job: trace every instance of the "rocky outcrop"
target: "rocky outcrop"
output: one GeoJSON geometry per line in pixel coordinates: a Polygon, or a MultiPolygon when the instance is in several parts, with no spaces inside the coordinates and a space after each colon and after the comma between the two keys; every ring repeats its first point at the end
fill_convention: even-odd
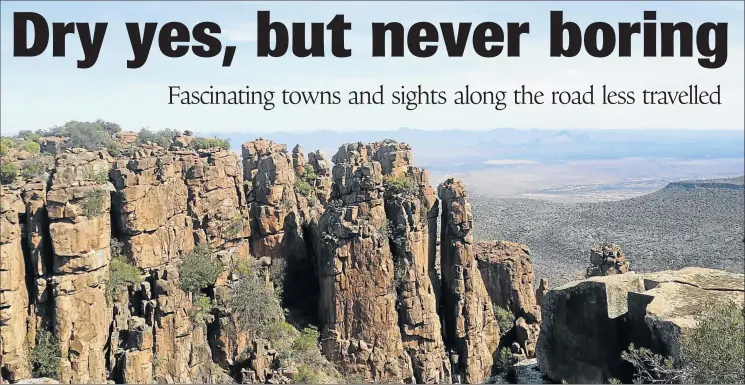
{"type": "Polygon", "coordinates": [[[253,254],[257,257],[283,258],[296,252],[303,255],[299,258],[304,258],[305,248],[301,239],[300,223],[297,212],[298,202],[294,189],[296,177],[291,157],[287,152],[286,146],[262,139],[243,144],[243,169],[244,181],[249,187],[247,200],[251,207],[253,222],[253,254]]]}
{"type": "MultiPolygon", "coordinates": [[[[390,233],[389,242],[394,262],[394,277],[398,299],[399,322],[405,350],[411,358],[416,383],[442,383],[451,381],[450,361],[445,357],[445,351],[435,293],[430,277],[429,215],[437,215],[436,196],[429,182],[427,172],[402,162],[398,168],[390,168],[388,176],[404,178],[412,183],[413,191],[402,193],[388,187],[385,194],[385,209],[390,233]]],[[[385,143],[373,156],[374,160],[396,159],[396,153],[410,154],[399,159],[411,160],[409,145],[394,143],[385,143]]]]}
{"type": "Polygon", "coordinates": [[[110,160],[105,152],[88,152],[78,149],[61,154],[56,160],[56,167],[47,196],[47,210],[50,221],[49,230],[53,254],[53,272],[54,329],[61,348],[60,383],[101,383],[107,380],[105,351],[111,319],[111,309],[104,296],[110,258],[110,237],[111,233],[110,212],[110,191],[114,188],[108,181],[110,160]]]}
{"type": "Polygon", "coordinates": [[[445,335],[448,345],[458,356],[453,372],[459,374],[463,383],[482,383],[490,374],[499,343],[500,332],[493,313],[490,299],[481,277],[474,251],[472,235],[473,218],[465,187],[461,181],[451,178],[439,185],[438,192],[442,206],[441,229],[442,313],[445,326],[445,335]]]}
{"type": "Polygon", "coordinates": [[[512,312],[516,318],[523,317],[532,323],[536,322],[540,317],[536,302],[534,284],[534,276],[529,249],[526,245],[505,241],[478,242],[472,246],[481,275],[492,302],[497,305],[512,312]]]}
{"type": "Polygon", "coordinates": [[[317,178],[316,179],[316,196],[320,203],[325,207],[327,204],[330,197],[333,180],[331,177],[331,169],[328,161],[321,150],[316,150],[318,151],[308,153],[308,163],[313,169],[317,178]]]}
{"type": "Polygon", "coordinates": [[[590,252],[590,260],[591,266],[587,267],[586,277],[603,276],[626,273],[630,271],[630,263],[619,246],[612,244],[605,244],[592,248],[590,252]]]}
{"type": "Polygon", "coordinates": [[[28,312],[29,298],[26,286],[26,267],[23,253],[21,225],[18,215],[25,212],[25,207],[18,193],[5,186],[0,186],[0,352],[2,356],[0,363],[0,381],[16,381],[30,376],[30,369],[27,363],[26,325],[28,320],[28,312]]]}
{"type": "Polygon", "coordinates": [[[549,284],[547,279],[545,278],[541,278],[538,286],[536,289],[535,294],[536,302],[537,306],[542,306],[544,296],[548,292],[549,288],[549,284]]]}
{"type": "Polygon", "coordinates": [[[61,152],[63,147],[65,143],[65,139],[60,137],[43,137],[39,139],[40,147],[40,152],[46,154],[51,154],[55,155],[61,152]]]}
{"type": "Polygon", "coordinates": [[[320,219],[321,238],[318,255],[318,266],[320,286],[319,314],[322,326],[322,352],[333,362],[337,363],[343,373],[353,373],[363,376],[365,381],[386,382],[414,381],[411,359],[404,349],[396,306],[397,298],[394,261],[389,244],[389,233],[383,198],[384,190],[381,164],[373,159],[371,150],[362,143],[343,145],[333,159],[335,165],[333,169],[334,184],[329,207],[320,219]]]}
{"type": "Polygon", "coordinates": [[[720,301],[734,301],[742,306],[745,299],[744,275],[693,267],[679,270],[644,274],[631,273],[589,278],[583,281],[572,282],[547,292],[543,299],[541,328],[537,348],[538,363],[542,372],[555,381],[564,380],[570,383],[603,383],[612,378],[619,378],[621,370],[621,353],[632,341],[638,346],[648,347],[661,354],[677,355],[679,336],[695,324],[695,318],[706,305],[720,301]]]}

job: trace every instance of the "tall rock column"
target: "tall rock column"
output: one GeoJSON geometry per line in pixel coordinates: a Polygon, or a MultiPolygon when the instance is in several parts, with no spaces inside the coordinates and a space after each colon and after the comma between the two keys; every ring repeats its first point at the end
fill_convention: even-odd
{"type": "Polygon", "coordinates": [[[250,186],[247,200],[251,207],[253,222],[253,253],[255,257],[260,258],[265,256],[274,259],[290,254],[294,251],[304,254],[305,249],[303,242],[297,242],[297,238],[300,234],[297,210],[297,200],[294,190],[294,185],[296,177],[292,159],[287,150],[286,146],[262,139],[242,144],[243,153],[244,181],[250,186]]]}
{"type": "Polygon", "coordinates": [[[52,251],[49,246],[49,227],[46,206],[47,185],[45,179],[27,180],[23,188],[22,197],[25,204],[26,211],[24,235],[28,250],[26,257],[27,273],[27,279],[29,286],[29,327],[28,338],[29,342],[35,341],[36,331],[42,328],[50,328],[53,305],[50,299],[51,286],[49,282],[52,272],[52,251]]]}
{"type": "Polygon", "coordinates": [[[398,298],[399,323],[405,350],[411,356],[416,383],[442,383],[451,382],[450,363],[446,356],[434,288],[430,280],[429,214],[435,207],[437,201],[426,172],[418,168],[409,165],[411,158],[411,148],[407,144],[388,141],[370,144],[370,148],[376,149],[374,159],[390,165],[383,167],[383,172],[389,179],[398,181],[408,189],[401,189],[384,183],[385,190],[385,207],[390,233],[390,246],[394,262],[394,276],[398,298]]]}
{"type": "Polygon", "coordinates": [[[108,182],[109,166],[108,155],[104,152],[88,152],[77,148],[56,157],[56,168],[47,197],[47,208],[50,221],[50,235],[53,251],[55,320],[54,324],[61,350],[60,383],[103,383],[107,380],[105,351],[111,320],[111,308],[105,299],[104,290],[108,276],[108,267],[110,260],[110,191],[114,187],[108,182]]]}
{"type": "Polygon", "coordinates": [[[445,325],[446,344],[458,355],[457,364],[452,371],[461,376],[460,380],[465,383],[482,383],[490,374],[499,343],[499,328],[496,322],[489,297],[482,279],[472,246],[472,214],[465,187],[460,180],[450,178],[438,186],[438,192],[442,205],[441,228],[442,284],[442,313],[445,325]]]}
{"type": "Polygon", "coordinates": [[[26,285],[26,268],[23,254],[21,229],[19,221],[19,213],[25,212],[25,207],[16,191],[12,191],[6,186],[0,186],[0,354],[0,381],[15,381],[30,377],[30,371],[26,359],[26,344],[29,296],[26,285]]]}
{"type": "Polygon", "coordinates": [[[381,163],[372,160],[368,148],[361,143],[343,145],[334,157],[332,200],[319,222],[322,237],[318,258],[320,289],[319,313],[322,325],[322,351],[331,360],[337,363],[344,374],[354,373],[364,376],[365,381],[386,382],[414,382],[411,361],[403,346],[396,307],[397,295],[394,282],[394,264],[389,245],[387,220],[384,206],[381,163]]]}

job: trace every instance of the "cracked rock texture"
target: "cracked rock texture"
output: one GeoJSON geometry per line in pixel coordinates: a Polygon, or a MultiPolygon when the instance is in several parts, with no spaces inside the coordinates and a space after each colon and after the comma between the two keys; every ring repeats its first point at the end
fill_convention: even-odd
{"type": "Polygon", "coordinates": [[[619,376],[621,361],[621,351],[631,342],[677,358],[679,336],[695,325],[695,318],[707,304],[722,301],[733,301],[741,306],[745,301],[745,275],[703,268],[690,267],[679,270],[640,274],[630,273],[591,278],[581,281],[572,282],[547,292],[543,299],[541,328],[537,348],[538,363],[542,372],[554,380],[565,380],[570,383],[602,383],[619,376]]]}

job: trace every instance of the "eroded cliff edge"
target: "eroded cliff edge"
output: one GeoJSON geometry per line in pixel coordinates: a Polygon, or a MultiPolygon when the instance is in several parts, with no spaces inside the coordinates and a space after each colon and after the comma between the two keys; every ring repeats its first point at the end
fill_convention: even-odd
{"type": "MultiPolygon", "coordinates": [[[[463,184],[452,179],[439,187],[439,200],[425,171],[413,166],[411,147],[394,141],[345,144],[333,157],[333,168],[320,151],[304,155],[302,150],[260,139],[243,144],[242,159],[225,149],[188,150],[178,137],[169,150],[148,142],[126,156],[111,156],[108,152],[55,148],[54,164],[43,177],[18,179],[0,187],[2,202],[0,340],[2,380],[12,382],[32,376],[27,357],[40,336],[53,335],[59,342],[60,356],[58,376],[61,383],[100,383],[108,381],[134,383],[291,382],[295,371],[277,365],[278,352],[243,327],[231,310],[229,296],[249,296],[253,293],[235,293],[236,283],[247,261],[282,267],[285,280],[281,304],[289,310],[287,321],[320,328],[320,351],[345,376],[366,381],[433,383],[455,382],[478,383],[490,376],[501,336],[487,288],[501,278],[493,275],[482,279],[469,232],[472,221],[463,184]],[[184,291],[179,267],[185,258],[204,248],[210,248],[222,267],[215,282],[195,292],[184,291]],[[110,271],[123,258],[136,268],[123,290],[112,290],[110,271]],[[203,296],[210,305],[194,318],[203,296]],[[442,237],[443,255],[437,246],[438,233],[442,237]],[[447,225],[439,232],[438,217],[447,225]]],[[[274,287],[271,276],[266,275],[267,285],[274,287]]]]}

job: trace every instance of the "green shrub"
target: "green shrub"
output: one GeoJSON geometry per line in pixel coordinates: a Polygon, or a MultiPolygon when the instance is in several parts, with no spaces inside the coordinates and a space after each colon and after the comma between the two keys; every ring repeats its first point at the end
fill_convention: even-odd
{"type": "Polygon", "coordinates": [[[710,306],[701,313],[699,322],[692,332],[683,336],[681,343],[681,359],[685,370],[684,379],[690,383],[742,383],[745,378],[745,310],[731,302],[710,306]]]}
{"type": "Polygon", "coordinates": [[[502,334],[506,333],[513,328],[515,320],[514,315],[510,311],[503,308],[495,304],[492,305],[494,314],[502,334]]]}
{"type": "Polygon", "coordinates": [[[296,192],[305,197],[311,197],[314,193],[315,190],[313,186],[303,179],[298,178],[295,180],[294,187],[296,192]]]}
{"type": "Polygon", "coordinates": [[[195,323],[199,323],[204,322],[205,318],[211,311],[214,305],[212,300],[207,296],[201,293],[196,295],[193,299],[192,306],[189,313],[191,321],[195,323]]]}
{"type": "Polygon", "coordinates": [[[27,141],[38,142],[40,139],[40,135],[31,131],[32,130],[21,130],[17,135],[18,138],[23,139],[27,141]]]}
{"type": "Polygon", "coordinates": [[[105,190],[96,188],[87,192],[84,197],[82,202],[82,206],[83,214],[89,218],[95,217],[103,212],[105,203],[106,203],[105,198],[109,193],[105,190]]]}
{"type": "Polygon", "coordinates": [[[177,131],[169,129],[165,129],[155,132],[151,131],[146,128],[140,130],[137,136],[136,144],[141,145],[147,142],[151,142],[156,144],[161,147],[169,148],[174,137],[180,135],[177,131]]]}
{"type": "Polygon", "coordinates": [[[119,294],[128,289],[128,287],[139,283],[143,280],[139,269],[131,264],[121,255],[115,255],[110,262],[109,271],[109,279],[105,289],[105,297],[110,304],[119,294]]]}
{"type": "Polygon", "coordinates": [[[298,365],[297,372],[293,377],[293,383],[302,384],[316,384],[320,382],[320,376],[318,372],[312,367],[306,364],[298,365]]]}
{"type": "Polygon", "coordinates": [[[106,148],[112,142],[112,134],[121,130],[117,124],[104,121],[99,119],[93,122],[70,121],[61,126],[54,127],[50,129],[37,132],[40,136],[57,136],[67,138],[67,146],[74,147],[84,148],[88,150],[98,150],[106,148]]]}
{"type": "Polygon", "coordinates": [[[318,342],[320,335],[316,327],[311,326],[303,329],[299,335],[296,338],[292,345],[292,350],[297,354],[301,354],[317,350],[318,342]]]}
{"type": "Polygon", "coordinates": [[[0,183],[5,184],[9,184],[13,182],[19,174],[18,167],[15,163],[11,162],[7,162],[3,161],[0,165],[0,183]]]}
{"type": "Polygon", "coordinates": [[[622,358],[632,364],[636,370],[635,382],[642,383],[741,383],[745,375],[745,310],[732,302],[711,305],[700,312],[697,325],[692,330],[684,332],[680,338],[680,358],[677,363],[671,358],[657,354],[644,347],[637,348],[632,344],[622,354],[622,358]]]}
{"type": "Polygon", "coordinates": [[[10,149],[15,147],[15,142],[13,139],[5,137],[0,137],[0,156],[4,156],[8,154],[10,149]]]}
{"type": "Polygon", "coordinates": [[[121,155],[122,151],[122,147],[121,146],[118,142],[112,141],[106,148],[107,152],[112,156],[117,156],[121,155]]]}
{"type": "Polygon", "coordinates": [[[239,326],[245,331],[252,331],[262,338],[266,338],[272,333],[274,325],[284,321],[284,314],[278,297],[273,289],[267,285],[263,271],[258,265],[258,261],[251,259],[242,266],[244,273],[233,288],[233,294],[230,298],[229,305],[236,317],[239,326]]]}
{"type": "Polygon", "coordinates": [[[19,149],[23,150],[32,154],[39,154],[40,152],[40,144],[32,141],[24,141],[24,142],[20,144],[19,149]]]}
{"type": "Polygon", "coordinates": [[[109,180],[109,171],[107,170],[101,170],[97,171],[93,171],[89,172],[85,176],[87,180],[92,181],[98,184],[104,184],[108,182],[109,180]]]}
{"type": "Polygon", "coordinates": [[[249,221],[245,219],[238,214],[231,219],[227,226],[223,227],[222,234],[223,238],[230,240],[238,236],[245,228],[249,226],[249,221]]]}
{"type": "Polygon", "coordinates": [[[270,281],[272,282],[276,295],[281,298],[283,294],[284,284],[286,273],[286,260],[283,258],[274,258],[269,268],[270,281]]]}
{"type": "Polygon", "coordinates": [[[306,164],[303,169],[301,175],[297,177],[294,186],[296,192],[307,198],[315,197],[316,190],[315,186],[317,177],[315,171],[311,165],[306,164]]]}
{"type": "Polygon", "coordinates": [[[193,251],[187,254],[182,258],[182,262],[179,266],[180,285],[183,291],[197,294],[201,289],[213,286],[223,270],[221,262],[215,258],[214,251],[209,245],[201,244],[196,247],[193,251]]]}
{"type": "Polygon", "coordinates": [[[47,170],[48,165],[45,161],[46,157],[39,156],[28,159],[20,162],[21,176],[26,179],[31,179],[41,177],[45,175],[47,170]]]}
{"type": "Polygon", "coordinates": [[[384,176],[384,180],[383,183],[386,189],[392,193],[397,194],[411,196],[416,195],[418,191],[418,187],[414,179],[410,176],[406,174],[402,174],[398,176],[388,175],[384,176]]]}
{"type": "Polygon", "coordinates": [[[512,354],[508,348],[504,347],[500,349],[496,364],[499,371],[506,374],[508,376],[512,377],[516,376],[515,361],[512,354]]]}
{"type": "Polygon", "coordinates": [[[196,150],[202,149],[219,148],[230,150],[230,144],[229,140],[227,140],[216,138],[203,138],[197,137],[199,138],[195,138],[191,144],[191,147],[196,150]]]}
{"type": "Polygon", "coordinates": [[[61,351],[58,338],[50,332],[44,329],[39,329],[36,334],[35,345],[33,349],[29,352],[28,361],[31,368],[33,377],[38,378],[45,377],[59,380],[59,375],[61,356],[61,351]]]}

